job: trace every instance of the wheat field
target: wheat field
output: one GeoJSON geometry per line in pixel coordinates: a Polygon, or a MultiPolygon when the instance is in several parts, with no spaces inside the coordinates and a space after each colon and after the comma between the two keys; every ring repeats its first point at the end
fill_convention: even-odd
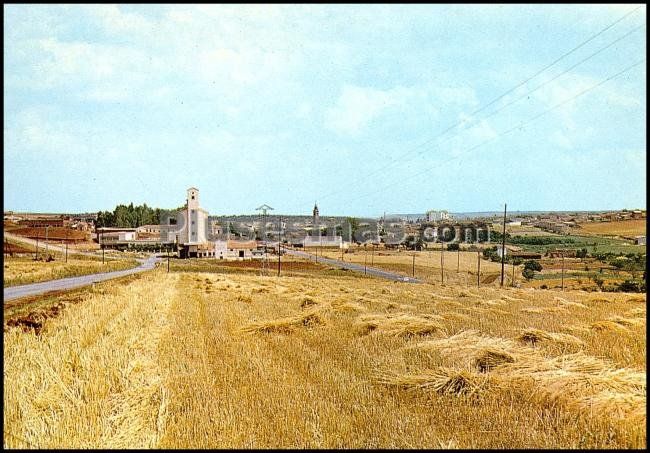
{"type": "Polygon", "coordinates": [[[602,448],[645,448],[646,297],[617,293],[562,292],[428,284],[416,285],[350,276],[262,277],[255,275],[165,271],[157,269],[125,283],[106,282],[82,293],[74,304],[63,304],[57,316],[44,318],[38,333],[18,319],[9,326],[5,310],[4,359],[4,447],[9,448],[602,448]]]}
{"type": "Polygon", "coordinates": [[[622,236],[629,236],[646,235],[646,219],[632,219],[628,220],[605,222],[592,222],[582,223],[579,225],[582,231],[596,235],[608,235],[613,236],[617,235],[622,236]]]}
{"type": "Polygon", "coordinates": [[[128,269],[137,267],[139,263],[134,259],[129,258],[120,260],[106,260],[105,264],[100,259],[69,257],[66,263],[64,259],[59,259],[50,262],[33,260],[29,257],[6,257],[4,261],[3,280],[5,287],[58,279],[91,274],[101,272],[108,272],[128,269]]]}

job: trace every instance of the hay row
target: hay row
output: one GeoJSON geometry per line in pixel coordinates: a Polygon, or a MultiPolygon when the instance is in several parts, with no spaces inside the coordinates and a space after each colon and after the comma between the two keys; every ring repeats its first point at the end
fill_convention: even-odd
{"type": "Polygon", "coordinates": [[[531,328],[528,328],[523,330],[521,334],[518,336],[518,340],[528,344],[535,345],[541,342],[551,342],[568,345],[582,346],[584,345],[584,341],[572,335],[559,333],[549,332],[543,330],[531,328]]]}
{"type": "Polygon", "coordinates": [[[239,329],[240,333],[250,334],[255,333],[291,333],[297,328],[303,327],[310,328],[317,326],[324,325],[328,322],[324,316],[324,311],[323,307],[318,306],[313,309],[307,310],[298,315],[271,320],[256,322],[250,324],[239,329]]]}
{"type": "Polygon", "coordinates": [[[426,335],[445,331],[440,321],[444,318],[436,315],[421,315],[417,316],[404,313],[398,313],[396,314],[375,314],[362,316],[356,320],[355,324],[356,330],[363,334],[367,334],[373,332],[394,336],[403,336],[426,335]]]}

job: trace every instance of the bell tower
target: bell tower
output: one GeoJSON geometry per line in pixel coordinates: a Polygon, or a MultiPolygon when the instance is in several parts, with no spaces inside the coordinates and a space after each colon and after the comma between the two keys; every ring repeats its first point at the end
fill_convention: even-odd
{"type": "Polygon", "coordinates": [[[312,226],[313,224],[312,231],[313,231],[312,235],[315,236],[320,236],[320,229],[319,210],[316,201],[313,210],[313,221],[312,226]]]}

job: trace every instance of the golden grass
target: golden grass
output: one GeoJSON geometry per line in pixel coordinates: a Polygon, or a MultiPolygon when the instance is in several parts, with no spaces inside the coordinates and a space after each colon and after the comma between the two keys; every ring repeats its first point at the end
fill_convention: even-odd
{"type": "Polygon", "coordinates": [[[398,374],[388,371],[376,373],[376,381],[382,384],[395,386],[403,388],[407,390],[432,390],[444,395],[449,395],[470,396],[480,391],[485,388],[488,381],[486,377],[466,370],[457,370],[442,367],[419,374],[398,374]]]}
{"type": "Polygon", "coordinates": [[[378,314],[364,315],[357,319],[356,324],[358,331],[364,334],[374,332],[394,336],[404,336],[427,335],[435,333],[444,330],[443,326],[440,321],[444,318],[436,315],[427,315],[415,316],[402,313],[397,314],[378,314]]]}
{"type": "Polygon", "coordinates": [[[613,236],[617,235],[626,236],[646,235],[646,219],[633,219],[628,220],[607,222],[591,222],[581,223],[580,226],[581,231],[596,235],[613,236]]]}
{"type": "MultiPolygon", "coordinates": [[[[41,320],[39,332],[21,324],[13,327],[6,308],[4,347],[4,445],[9,448],[426,448],[645,448],[645,308],[624,294],[602,294],[605,303],[591,300],[589,294],[571,291],[501,290],[497,288],[463,289],[453,285],[408,285],[373,279],[342,277],[262,277],[258,275],[183,272],[168,274],[161,269],[144,274],[127,285],[107,281],[82,293],[77,303],[65,304],[41,320]],[[626,332],[590,328],[604,320],[626,332]],[[535,346],[518,338],[526,332],[536,337],[535,346]],[[544,310],[534,315],[521,311],[528,306],[544,310]]],[[[42,304],[60,305],[62,296],[42,304]]],[[[28,319],[29,304],[19,314],[28,319]]]]}
{"type": "Polygon", "coordinates": [[[254,322],[241,328],[239,332],[248,333],[255,333],[259,332],[266,333],[272,332],[289,333],[300,327],[307,328],[324,325],[327,321],[323,313],[324,310],[320,307],[316,307],[316,309],[307,310],[299,315],[264,321],[254,322]]]}
{"type": "Polygon", "coordinates": [[[584,345],[584,341],[572,335],[560,333],[549,332],[539,329],[529,328],[524,330],[518,337],[520,341],[534,345],[538,344],[540,342],[547,341],[564,344],[580,346],[584,345]]]}
{"type": "Polygon", "coordinates": [[[39,261],[34,261],[30,258],[5,258],[4,265],[3,281],[5,287],[20,285],[58,279],[104,272],[108,272],[128,269],[137,267],[139,263],[131,259],[116,261],[106,261],[103,265],[101,260],[87,259],[80,259],[69,257],[68,262],[60,259],[51,262],[39,261]]]}

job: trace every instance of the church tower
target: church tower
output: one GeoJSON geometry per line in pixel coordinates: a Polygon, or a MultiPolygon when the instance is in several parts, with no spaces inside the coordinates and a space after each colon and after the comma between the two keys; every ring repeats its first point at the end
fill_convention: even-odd
{"type": "Polygon", "coordinates": [[[312,222],[313,227],[312,231],[313,231],[312,235],[315,236],[320,236],[320,229],[319,210],[316,201],[313,210],[313,224],[312,222]]]}

